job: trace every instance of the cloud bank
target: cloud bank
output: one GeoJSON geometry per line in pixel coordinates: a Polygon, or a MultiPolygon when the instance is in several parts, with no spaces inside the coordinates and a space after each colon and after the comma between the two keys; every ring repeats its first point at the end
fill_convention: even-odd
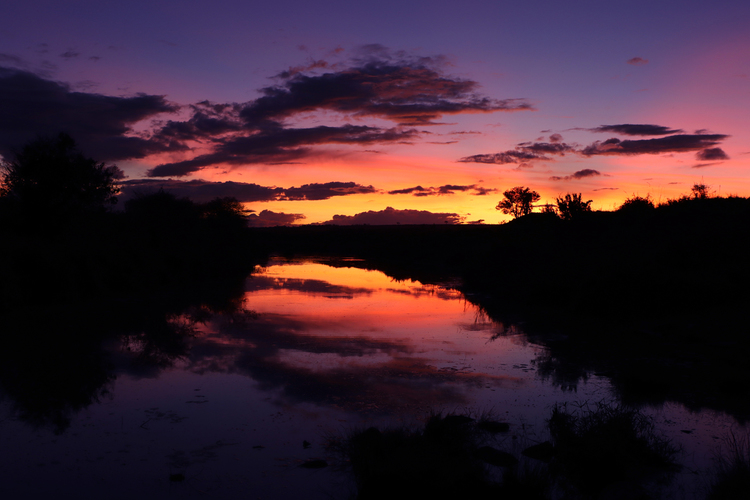
{"type": "Polygon", "coordinates": [[[388,191],[388,194],[394,195],[401,194],[411,194],[418,197],[441,195],[449,195],[454,194],[457,192],[467,192],[472,195],[483,196],[498,190],[494,188],[485,188],[475,184],[471,185],[445,185],[438,187],[426,187],[418,186],[402,189],[388,191]]]}
{"type": "Polygon", "coordinates": [[[231,182],[213,182],[202,180],[180,181],[181,180],[138,179],[122,181],[121,186],[121,202],[141,194],[153,193],[161,189],[172,193],[179,198],[187,197],[196,202],[206,202],[218,197],[232,197],[242,202],[294,201],[311,200],[324,200],[339,196],[346,196],[356,194],[365,194],[379,192],[372,186],[365,186],[350,182],[311,183],[298,187],[283,188],[262,186],[253,183],[231,182]]]}
{"type": "Polygon", "coordinates": [[[427,211],[413,210],[400,210],[389,207],[380,211],[370,211],[359,213],[353,216],[339,215],[334,215],[333,219],[322,224],[345,225],[386,225],[409,224],[459,224],[464,218],[455,213],[435,213],[427,211]]]}
{"type": "Polygon", "coordinates": [[[249,214],[247,218],[247,224],[251,227],[265,227],[286,226],[294,224],[295,222],[307,218],[302,214],[291,214],[275,212],[268,210],[262,210],[259,214],[253,213],[249,214]]]}
{"type": "Polygon", "coordinates": [[[361,60],[348,67],[327,71],[332,67],[322,60],[306,67],[292,68],[276,76],[278,84],[260,89],[261,98],[241,104],[221,104],[200,103],[193,107],[191,119],[183,121],[169,121],[157,136],[167,139],[199,141],[204,144],[211,143],[210,151],[190,159],[158,165],[147,173],[153,177],[183,176],[217,164],[240,165],[261,163],[298,162],[327,152],[318,146],[335,145],[351,145],[366,146],[377,144],[408,143],[419,138],[425,133],[415,128],[438,124],[437,120],[447,115],[529,110],[533,107],[523,99],[493,99],[479,93],[477,82],[450,76],[431,58],[409,58],[402,54],[397,57],[382,48],[371,53],[367,60],[361,60]],[[310,112],[332,112],[348,120],[379,119],[393,123],[391,127],[347,124],[334,126],[298,127],[293,124],[295,118],[310,112]],[[320,74],[313,72],[322,68],[328,72],[320,74]]]}
{"type": "MultiPolygon", "coordinates": [[[[616,124],[587,129],[575,129],[596,132],[615,133],[628,136],[658,136],[646,139],[622,139],[614,137],[601,141],[596,141],[584,147],[563,142],[560,134],[551,134],[549,142],[533,142],[520,143],[513,149],[498,153],[473,155],[461,158],[458,162],[467,162],[493,164],[516,164],[524,166],[533,161],[551,161],[556,156],[563,156],[570,153],[585,157],[608,155],[619,155],[624,156],[635,155],[696,152],[696,158],[701,161],[725,160],[729,158],[723,150],[716,146],[730,136],[723,134],[710,134],[699,131],[693,134],[684,133],[682,129],[675,129],[659,125],[647,124],[616,124]]],[[[553,181],[563,179],[562,177],[552,177],[553,181]]]]}
{"type": "Polygon", "coordinates": [[[589,177],[593,177],[603,175],[599,171],[591,169],[585,169],[576,172],[572,175],[560,177],[561,176],[553,176],[548,179],[555,181],[559,181],[578,180],[583,179],[589,177]]]}
{"type": "Polygon", "coordinates": [[[61,132],[70,134],[86,154],[102,161],[142,158],[157,153],[188,150],[187,144],[158,135],[138,134],[132,129],[135,124],[163,113],[171,113],[177,111],[179,107],[167,101],[164,96],[141,94],[129,97],[117,97],[91,93],[73,91],[68,85],[43,78],[29,71],[0,67],[0,154],[6,157],[40,135],[55,136],[61,132]]]}

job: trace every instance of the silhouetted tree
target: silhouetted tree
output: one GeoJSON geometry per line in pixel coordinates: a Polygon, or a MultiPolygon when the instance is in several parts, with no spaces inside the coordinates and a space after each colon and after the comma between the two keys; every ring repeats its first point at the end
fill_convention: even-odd
{"type": "Polygon", "coordinates": [[[701,181],[701,183],[694,184],[691,188],[691,198],[696,199],[706,199],[710,198],[713,194],[713,192],[710,188],[710,186],[701,181]]]}
{"type": "Polygon", "coordinates": [[[540,194],[527,187],[517,186],[503,193],[505,199],[499,202],[495,208],[502,211],[505,214],[509,214],[516,218],[529,214],[532,210],[532,204],[540,199],[540,194]]]}
{"type": "Polygon", "coordinates": [[[219,226],[227,228],[239,228],[247,226],[247,217],[249,213],[237,199],[232,197],[218,197],[210,201],[199,206],[202,213],[203,218],[219,226]]]}
{"type": "Polygon", "coordinates": [[[570,193],[562,197],[557,197],[556,202],[560,217],[565,220],[571,220],[586,212],[591,212],[591,206],[592,200],[582,201],[582,193],[575,194],[577,193],[570,194],[570,193]]]}
{"type": "Polygon", "coordinates": [[[4,161],[0,166],[0,195],[21,207],[24,212],[39,216],[51,216],[60,217],[73,213],[101,211],[116,203],[119,190],[115,180],[121,172],[116,166],[107,166],[83,155],[69,135],[62,133],[55,139],[40,138],[28,144],[10,161],[4,161]]]}

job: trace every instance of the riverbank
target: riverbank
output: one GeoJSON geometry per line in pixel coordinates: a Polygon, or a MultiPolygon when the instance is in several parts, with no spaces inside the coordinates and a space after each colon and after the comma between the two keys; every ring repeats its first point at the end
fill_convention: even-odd
{"type": "Polygon", "coordinates": [[[496,321],[518,326],[533,341],[550,348],[540,370],[560,386],[573,386],[591,373],[607,374],[624,400],[636,404],[655,404],[675,400],[693,409],[710,408],[728,412],[744,422],[750,415],[750,372],[744,368],[750,352],[746,329],[750,316],[746,304],[750,294],[750,200],[742,198],[713,198],[682,201],[647,211],[591,213],[572,221],[564,221],[551,214],[533,214],[500,226],[313,226],[252,229],[255,240],[263,242],[265,250],[285,256],[320,255],[362,258],[361,262],[345,261],[339,265],[380,270],[396,279],[412,279],[427,283],[452,282],[496,321]]]}

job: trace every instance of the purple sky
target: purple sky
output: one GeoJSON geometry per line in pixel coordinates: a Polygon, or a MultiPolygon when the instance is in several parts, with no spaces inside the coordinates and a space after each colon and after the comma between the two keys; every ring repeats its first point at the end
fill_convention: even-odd
{"type": "Polygon", "coordinates": [[[658,201],[687,192],[692,184],[702,180],[722,194],[750,195],[750,120],[750,2],[745,1],[523,2],[289,2],[162,2],[8,1],[0,7],[0,155],[39,135],[66,129],[90,156],[118,164],[128,177],[129,190],[159,183],[191,196],[233,195],[276,221],[318,222],[360,214],[408,217],[416,211],[434,213],[437,219],[496,222],[506,218],[494,209],[503,191],[517,185],[531,186],[547,201],[565,192],[581,192],[596,208],[611,209],[631,194],[651,194],[658,201]]]}

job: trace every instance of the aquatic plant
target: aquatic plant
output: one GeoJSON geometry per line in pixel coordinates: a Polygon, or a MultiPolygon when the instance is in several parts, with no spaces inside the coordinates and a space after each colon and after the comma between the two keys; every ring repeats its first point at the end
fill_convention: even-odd
{"type": "Polygon", "coordinates": [[[707,498],[713,500],[745,499],[750,491],[750,435],[738,435],[732,432],[723,441],[723,447],[718,451],[716,459],[716,475],[707,498]]]}
{"type": "Polygon", "coordinates": [[[598,497],[603,491],[616,485],[621,488],[625,485],[629,488],[640,491],[655,478],[665,479],[669,472],[675,469],[674,461],[678,450],[670,441],[656,432],[652,419],[638,410],[604,402],[599,402],[592,405],[581,403],[571,412],[566,404],[554,406],[548,424],[555,451],[550,470],[560,488],[589,497],[598,497]]]}
{"type": "MultiPolygon", "coordinates": [[[[357,499],[406,498],[454,499],[459,498],[501,498],[507,489],[494,473],[499,467],[507,472],[499,477],[513,476],[511,488],[515,491],[522,491],[527,483],[525,474],[506,473],[519,461],[511,454],[488,446],[488,436],[508,431],[507,424],[492,421],[485,415],[478,420],[465,415],[438,415],[430,416],[423,429],[397,428],[382,431],[374,427],[355,433],[344,439],[332,439],[329,447],[339,452],[354,476],[358,491],[357,499]]],[[[536,498],[533,494],[523,498],[536,498]]]]}

